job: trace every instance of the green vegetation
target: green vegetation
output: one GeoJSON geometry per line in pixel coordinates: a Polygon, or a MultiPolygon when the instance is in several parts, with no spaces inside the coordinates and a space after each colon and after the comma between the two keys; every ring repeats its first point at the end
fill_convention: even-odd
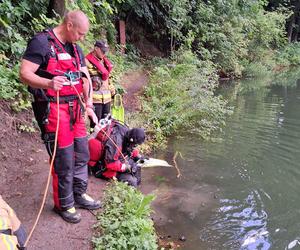
{"type": "Polygon", "coordinates": [[[124,1],[121,5],[122,15],[127,19],[137,21],[145,27],[145,33],[139,35],[141,40],[143,35],[154,41],[158,41],[158,45],[166,51],[172,52],[183,46],[187,49],[191,49],[201,60],[208,60],[213,62],[221,76],[229,77],[233,76],[238,77],[242,76],[245,69],[249,64],[262,61],[262,64],[267,65],[272,69],[275,54],[278,49],[286,45],[288,40],[286,34],[285,27],[286,23],[291,23],[289,18],[295,10],[296,13],[298,9],[293,9],[296,3],[284,1],[268,1],[264,0],[246,1],[238,1],[234,0],[222,1],[205,1],[201,0],[193,1],[177,1],[162,0],[153,2],[144,0],[140,1],[134,0],[129,1],[124,1]],[[285,3],[285,8],[279,2],[285,3]]]}
{"type": "MultiPolygon", "coordinates": [[[[142,102],[142,111],[138,114],[131,114],[126,118],[131,121],[130,125],[140,125],[146,127],[152,139],[151,149],[163,145],[168,137],[179,131],[194,132],[206,139],[211,138],[214,131],[221,129],[225,122],[225,117],[232,112],[223,98],[215,94],[219,77],[232,78],[262,76],[293,66],[300,65],[300,46],[297,42],[300,31],[296,18],[300,11],[299,1],[271,0],[255,0],[251,1],[239,0],[216,1],[160,0],[155,1],[141,0],[102,0],[98,1],[82,0],[69,1],[53,0],[36,0],[33,5],[31,0],[1,0],[0,5],[0,72],[2,84],[0,91],[0,99],[11,100],[13,110],[19,112],[30,107],[30,97],[25,86],[18,81],[19,63],[27,41],[32,35],[58,23],[65,9],[81,9],[89,16],[91,27],[85,41],[81,45],[86,54],[92,47],[95,39],[105,38],[109,41],[113,52],[110,56],[115,66],[112,77],[113,82],[121,92],[120,80],[123,73],[139,64],[141,52],[134,44],[142,44],[145,39],[149,41],[165,54],[165,58],[154,58],[146,64],[150,72],[150,84],[146,87],[142,102]],[[117,35],[116,24],[118,19],[126,20],[127,36],[127,56],[120,55],[117,43],[117,35]]],[[[157,249],[156,238],[152,221],[148,219],[150,211],[149,204],[153,200],[153,196],[145,196],[120,182],[109,188],[105,196],[104,212],[99,216],[98,230],[101,234],[94,238],[95,249],[157,249]]],[[[20,124],[19,131],[33,132],[32,124],[20,124]]],[[[243,88],[248,89],[259,88],[260,83],[243,88]]]]}
{"type": "Polygon", "coordinates": [[[139,68],[138,64],[139,58],[137,58],[132,54],[130,53],[125,56],[116,51],[115,53],[111,53],[108,55],[109,59],[113,62],[114,66],[114,68],[110,77],[110,81],[114,84],[118,93],[123,94],[125,91],[122,86],[121,83],[121,79],[125,72],[127,72],[131,70],[139,68]]]}
{"type": "Polygon", "coordinates": [[[98,222],[95,226],[97,232],[93,240],[94,245],[96,250],[106,250],[110,249],[113,250],[120,249],[153,250],[158,248],[156,243],[157,239],[153,226],[153,221],[149,218],[151,210],[150,208],[150,204],[154,197],[153,195],[144,195],[140,192],[124,183],[120,182],[115,182],[105,190],[104,203],[103,211],[97,216],[98,222]]]}
{"type": "Polygon", "coordinates": [[[282,66],[287,67],[291,65],[294,66],[298,66],[300,63],[300,43],[291,43],[282,48],[277,52],[276,59],[276,64],[282,66]]]}
{"type": "Polygon", "coordinates": [[[156,64],[150,78],[150,83],[145,90],[145,95],[143,99],[143,115],[147,118],[141,120],[147,120],[147,130],[152,132],[156,146],[161,146],[169,135],[174,134],[177,130],[182,129],[189,132],[197,133],[204,138],[208,139],[214,131],[219,129],[225,122],[225,118],[227,114],[231,113],[231,109],[226,106],[226,101],[220,96],[215,96],[214,91],[217,85],[217,76],[214,65],[200,60],[190,51],[179,51],[172,59],[171,63],[161,62],[156,64]]]}
{"type": "MultiPolygon", "coordinates": [[[[256,0],[252,1],[238,1],[234,0],[222,1],[181,1],[159,0],[161,1],[114,0],[100,1],[79,0],[75,1],[65,1],[65,4],[59,4],[66,9],[82,9],[88,16],[91,23],[91,28],[82,47],[86,53],[90,50],[95,39],[107,38],[111,45],[115,45],[117,52],[115,20],[119,18],[127,21],[127,26],[133,30],[137,26],[141,26],[145,33],[135,34],[140,40],[144,35],[169,55],[181,48],[191,51],[202,61],[214,64],[219,75],[228,77],[252,76],[256,74],[262,75],[267,71],[288,66],[293,65],[299,65],[298,51],[300,46],[296,43],[292,44],[287,44],[288,39],[293,41],[299,34],[293,29],[292,39],[286,36],[285,25],[292,23],[292,17],[296,15],[298,10],[296,2],[256,0]],[[254,70],[257,66],[260,70],[254,70]]],[[[60,19],[59,13],[63,12],[63,9],[56,9],[49,11],[50,4],[49,0],[37,0],[33,6],[29,0],[20,1],[4,0],[0,4],[0,72],[7,83],[5,89],[0,94],[0,99],[11,99],[16,97],[25,98],[22,94],[26,92],[24,88],[19,86],[17,72],[10,74],[3,71],[7,69],[17,71],[15,65],[19,61],[28,40],[33,34],[58,23],[60,19]]],[[[128,47],[136,56],[140,53],[129,43],[128,47]]]]}

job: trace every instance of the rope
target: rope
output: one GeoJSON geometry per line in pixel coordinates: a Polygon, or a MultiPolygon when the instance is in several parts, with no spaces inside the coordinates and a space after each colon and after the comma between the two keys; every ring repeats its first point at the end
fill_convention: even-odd
{"type": "Polygon", "coordinates": [[[52,157],[50,165],[49,173],[48,175],[47,182],[44,193],[41,205],[37,216],[33,226],[28,236],[24,245],[26,247],[36,227],[40,217],[42,211],[44,206],[48,190],[50,183],[51,178],[51,174],[55,157],[56,156],[57,146],[58,135],[59,125],[59,116],[60,118],[59,109],[59,91],[57,91],[57,123],[55,137],[54,148],[52,157]]]}
{"type": "Polygon", "coordinates": [[[70,80],[71,84],[70,85],[72,86],[76,93],[82,106],[85,107],[84,103],[81,97],[81,96],[76,88],[70,80]]]}

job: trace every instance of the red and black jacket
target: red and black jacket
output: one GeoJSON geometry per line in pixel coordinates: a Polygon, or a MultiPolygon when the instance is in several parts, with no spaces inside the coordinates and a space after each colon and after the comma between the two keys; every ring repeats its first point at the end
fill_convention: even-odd
{"type": "Polygon", "coordinates": [[[125,161],[124,157],[130,157],[132,158],[139,153],[137,152],[131,152],[127,146],[126,133],[129,129],[129,128],[112,120],[112,124],[106,128],[104,128],[105,132],[100,131],[95,139],[91,139],[89,142],[90,157],[89,166],[93,167],[97,167],[97,162],[99,161],[103,164],[104,170],[102,173],[103,177],[107,178],[111,178],[116,176],[117,172],[123,172],[122,165],[125,161]]]}

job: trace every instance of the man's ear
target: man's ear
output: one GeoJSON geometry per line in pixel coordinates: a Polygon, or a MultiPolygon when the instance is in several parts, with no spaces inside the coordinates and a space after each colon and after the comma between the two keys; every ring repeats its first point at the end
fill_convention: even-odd
{"type": "Polygon", "coordinates": [[[70,20],[68,23],[67,21],[67,29],[68,31],[73,28],[74,25],[73,24],[70,20]]]}

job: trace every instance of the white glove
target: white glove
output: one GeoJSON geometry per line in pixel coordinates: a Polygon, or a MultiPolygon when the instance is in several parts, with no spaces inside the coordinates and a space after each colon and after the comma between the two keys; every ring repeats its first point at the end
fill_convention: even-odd
{"type": "Polygon", "coordinates": [[[122,172],[129,171],[130,173],[131,169],[131,165],[130,167],[129,163],[125,162],[127,163],[123,163],[121,167],[121,170],[122,172]]]}
{"type": "Polygon", "coordinates": [[[90,138],[96,138],[101,129],[101,127],[97,124],[94,128],[94,129],[93,133],[88,137],[90,138]]]}

